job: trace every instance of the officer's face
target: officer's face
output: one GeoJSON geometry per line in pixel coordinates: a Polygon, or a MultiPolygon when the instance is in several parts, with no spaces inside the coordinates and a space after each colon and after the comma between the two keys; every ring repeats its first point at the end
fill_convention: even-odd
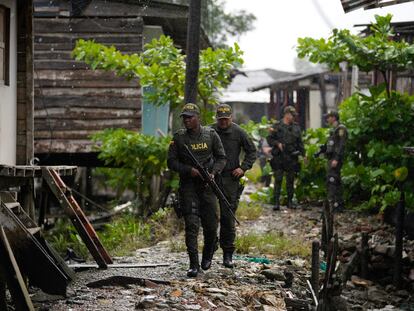
{"type": "Polygon", "coordinates": [[[329,115],[326,119],[326,120],[329,125],[333,125],[336,120],[337,119],[333,116],[329,115]]]}
{"type": "Polygon", "coordinates": [[[185,115],[182,116],[183,120],[183,123],[186,129],[191,130],[195,129],[199,127],[199,117],[196,115],[191,116],[185,115]]]}
{"type": "Polygon", "coordinates": [[[285,113],[284,117],[288,124],[291,124],[294,120],[294,116],[289,112],[287,113],[285,113]]]}
{"type": "Polygon", "coordinates": [[[230,117],[228,118],[221,118],[217,120],[217,124],[220,129],[226,129],[230,127],[232,123],[232,118],[230,117]]]}

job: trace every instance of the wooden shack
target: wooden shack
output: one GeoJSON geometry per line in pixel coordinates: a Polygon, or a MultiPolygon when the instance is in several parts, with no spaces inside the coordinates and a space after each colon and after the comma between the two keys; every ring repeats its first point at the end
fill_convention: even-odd
{"type": "Polygon", "coordinates": [[[93,0],[34,0],[35,13],[34,24],[35,37],[34,43],[35,118],[34,122],[35,134],[35,155],[40,158],[42,164],[73,164],[81,166],[97,166],[96,154],[89,136],[105,128],[122,128],[139,131],[141,127],[142,107],[142,91],[138,80],[127,81],[123,78],[117,77],[112,73],[92,70],[85,64],[72,59],[71,53],[77,39],[92,39],[97,42],[115,46],[123,52],[133,53],[142,51],[144,43],[162,33],[171,36],[176,44],[181,48],[185,47],[188,7],[184,6],[156,1],[139,1],[123,0],[115,1],[93,0]]]}

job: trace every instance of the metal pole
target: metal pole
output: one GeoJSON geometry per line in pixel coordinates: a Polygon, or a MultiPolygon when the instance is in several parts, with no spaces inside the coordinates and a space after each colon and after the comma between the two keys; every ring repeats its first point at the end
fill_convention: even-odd
{"type": "Polygon", "coordinates": [[[185,88],[184,99],[185,103],[196,103],[197,97],[197,83],[199,67],[199,55],[201,14],[201,0],[190,0],[189,15],[187,31],[187,48],[185,88]]]}

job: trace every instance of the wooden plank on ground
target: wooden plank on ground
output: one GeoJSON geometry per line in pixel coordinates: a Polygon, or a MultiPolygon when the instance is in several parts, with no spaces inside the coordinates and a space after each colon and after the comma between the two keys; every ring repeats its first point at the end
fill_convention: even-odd
{"type": "Polygon", "coordinates": [[[0,226],[0,248],[1,252],[0,261],[1,262],[0,269],[0,274],[6,278],[7,285],[17,310],[35,310],[26,287],[21,273],[18,265],[15,258],[9,242],[5,232],[3,226],[0,226]]]}

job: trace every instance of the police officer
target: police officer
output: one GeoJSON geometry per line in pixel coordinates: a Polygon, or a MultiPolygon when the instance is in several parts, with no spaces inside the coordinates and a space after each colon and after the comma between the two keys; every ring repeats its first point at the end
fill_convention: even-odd
{"type": "Polygon", "coordinates": [[[344,157],[345,146],[348,134],[345,126],[339,122],[340,118],[338,112],[334,111],[331,111],[326,114],[326,120],[330,127],[329,137],[327,143],[321,147],[321,153],[325,153],[328,161],[327,168],[327,193],[329,202],[333,208],[333,210],[339,212],[343,210],[344,206],[342,195],[341,170],[344,157]]]}
{"type": "Polygon", "coordinates": [[[282,121],[275,124],[271,127],[269,136],[267,138],[268,143],[272,148],[272,156],[271,165],[274,171],[275,178],[274,193],[275,205],[273,209],[278,211],[280,208],[280,197],[283,175],[286,174],[287,202],[287,208],[294,208],[292,200],[294,193],[294,178],[300,168],[299,161],[299,155],[304,155],[304,148],[302,140],[301,129],[294,119],[297,114],[295,108],[292,106],[288,106],[284,108],[282,121]]]}
{"type": "MultiPolygon", "coordinates": [[[[252,167],[256,159],[256,148],[252,141],[244,130],[239,126],[232,122],[232,110],[230,106],[226,104],[222,104],[217,107],[216,114],[217,122],[212,126],[217,132],[223,144],[227,158],[227,163],[224,169],[218,178],[218,182],[221,187],[224,194],[231,204],[234,214],[238,206],[238,203],[243,187],[240,183],[240,178],[244,175],[246,171],[252,167]],[[244,159],[240,165],[240,154],[243,149],[244,153],[244,159]]],[[[234,219],[222,202],[220,200],[220,245],[223,250],[223,265],[229,268],[233,268],[232,256],[235,249],[234,243],[236,234],[235,223],[234,219]]]]}
{"type": "Polygon", "coordinates": [[[219,137],[213,128],[200,126],[199,110],[198,106],[188,102],[183,108],[181,115],[185,129],[180,129],[174,136],[169,148],[167,164],[169,168],[179,173],[180,179],[180,186],[179,191],[181,207],[185,222],[185,240],[190,261],[190,267],[187,273],[187,277],[196,277],[199,271],[198,244],[197,240],[200,224],[200,219],[203,230],[204,240],[203,256],[200,267],[204,270],[210,269],[213,255],[217,245],[217,232],[218,214],[217,210],[216,197],[212,191],[201,178],[200,172],[195,168],[184,146],[187,145],[198,161],[208,169],[211,175],[211,178],[220,173],[226,164],[226,158],[224,149],[219,137]]]}

